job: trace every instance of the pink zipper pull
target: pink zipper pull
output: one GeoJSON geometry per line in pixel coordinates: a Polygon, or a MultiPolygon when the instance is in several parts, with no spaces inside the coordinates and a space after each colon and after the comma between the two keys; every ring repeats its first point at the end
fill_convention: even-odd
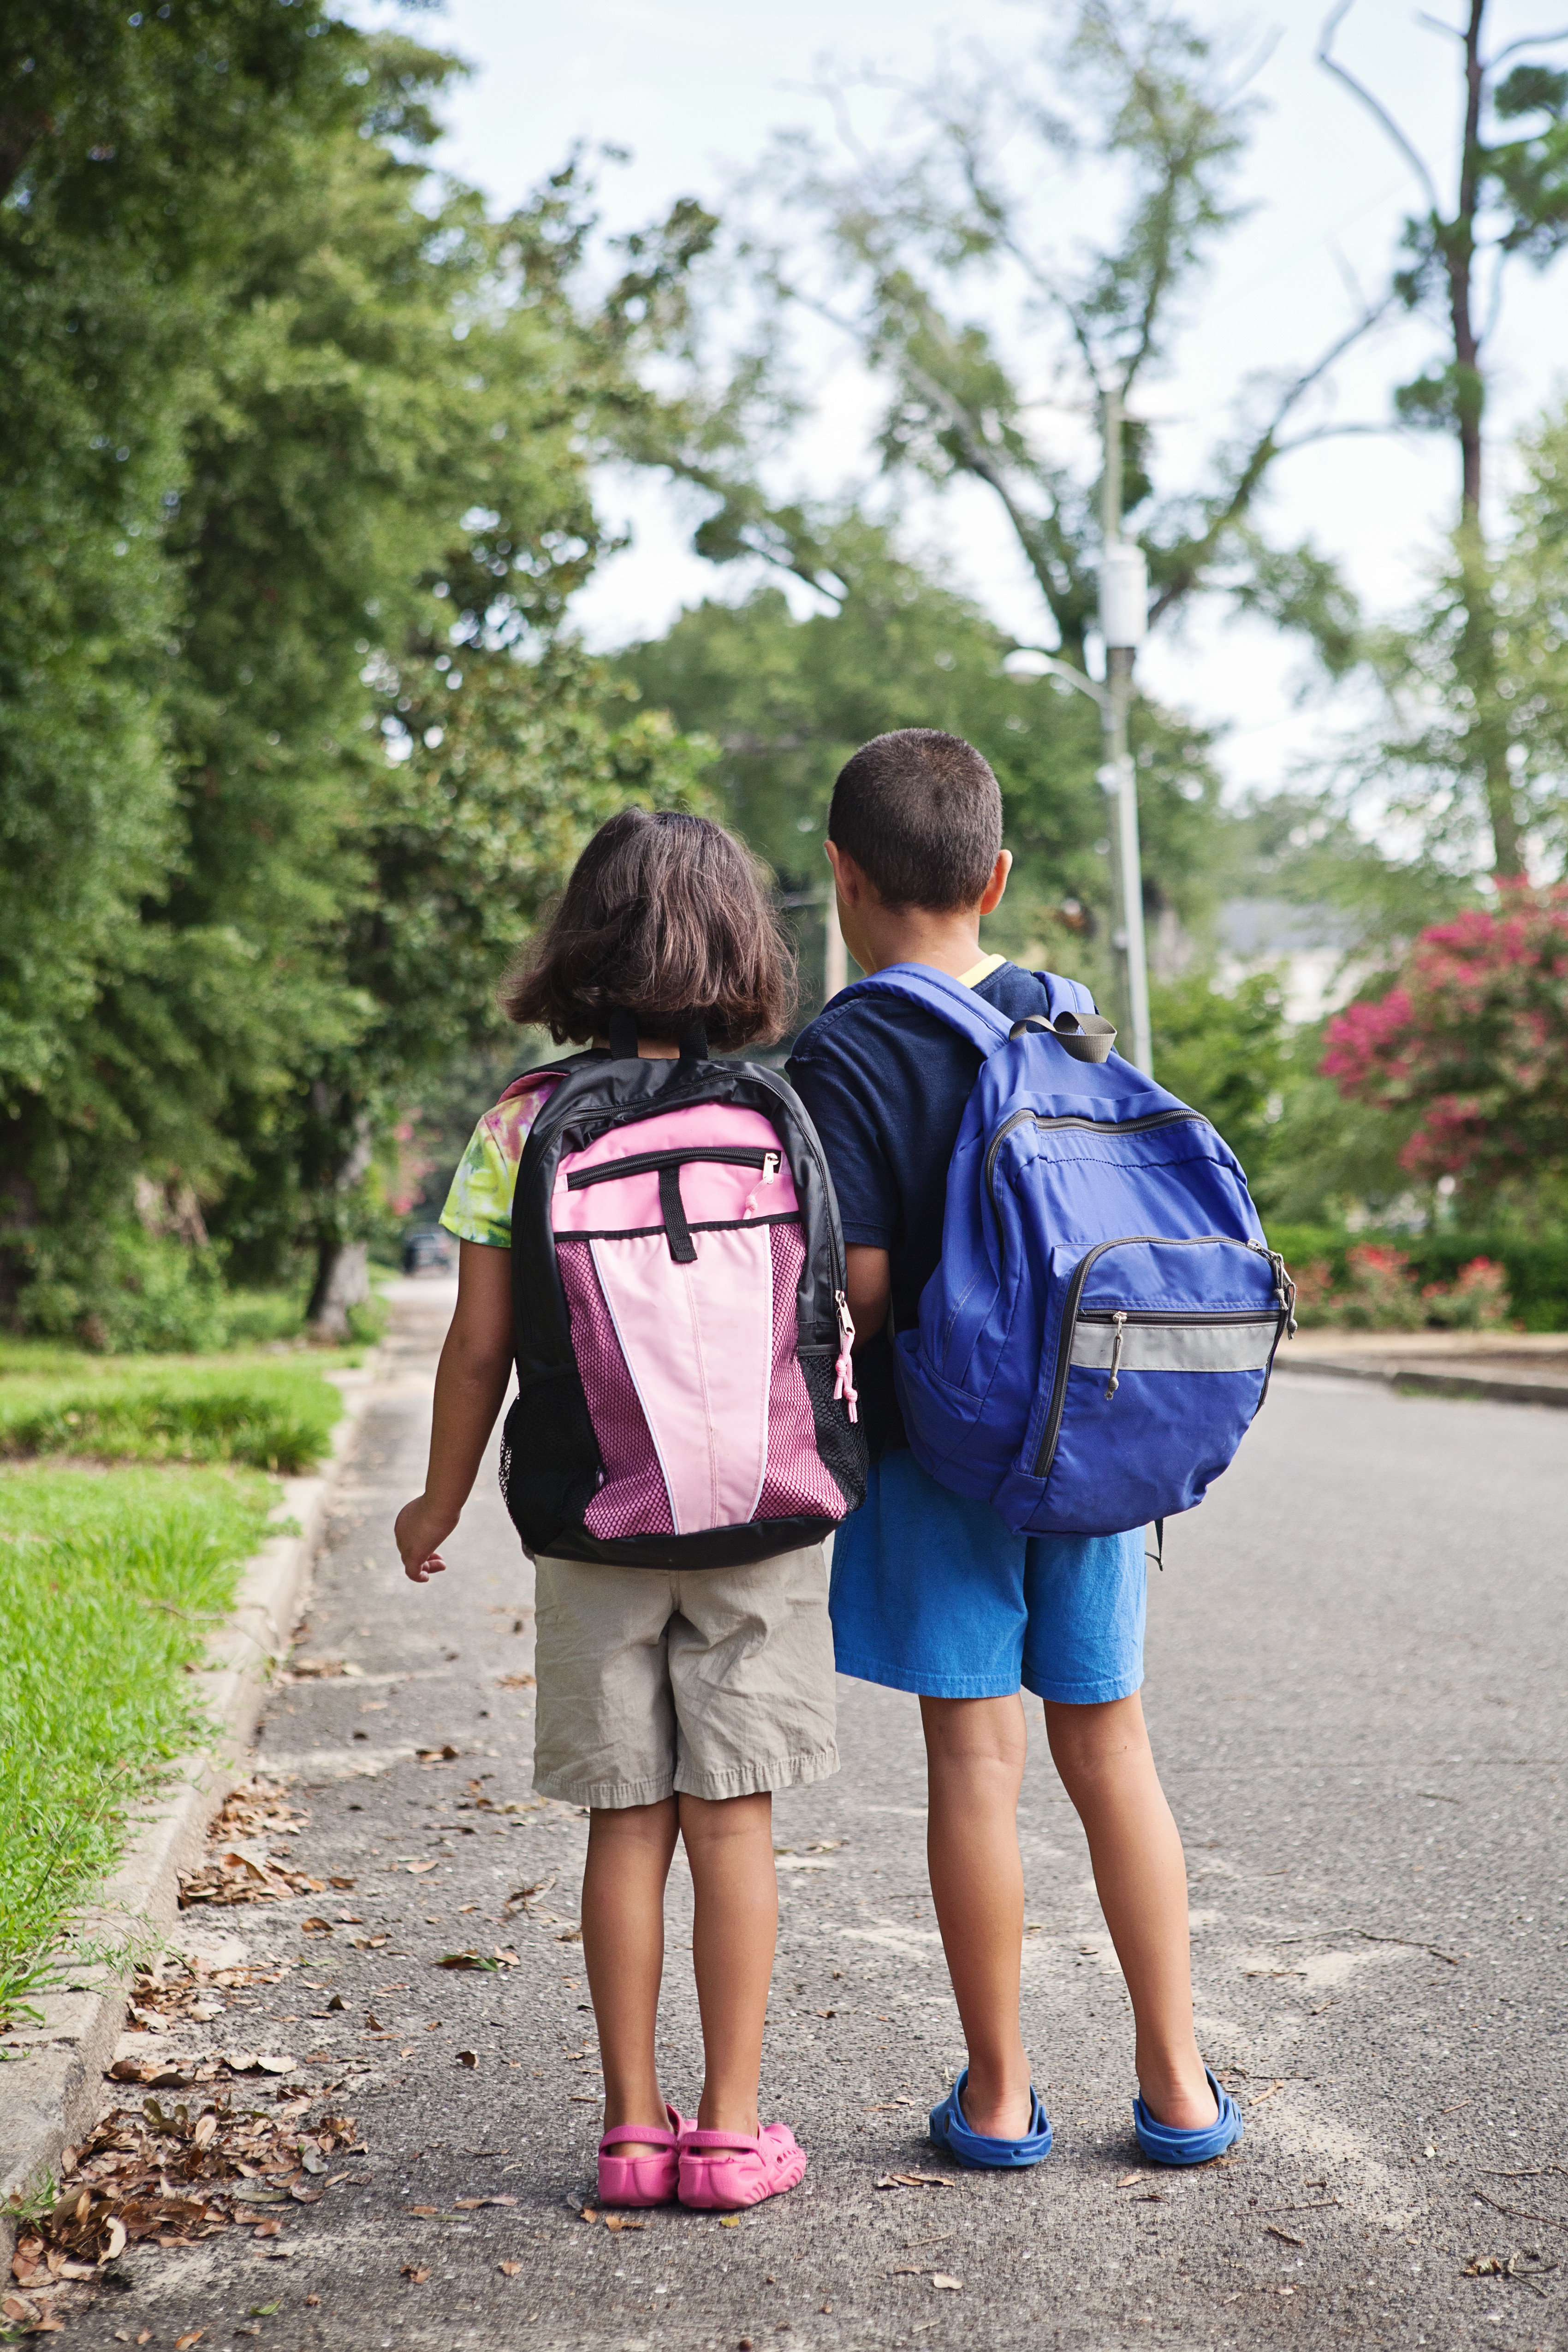
{"type": "Polygon", "coordinates": [[[858,1391],[854,1386],[852,1373],[852,1352],[856,1333],[846,1294],[840,1289],[834,1293],[841,1336],[841,1345],[836,1366],[835,1401],[844,1400],[847,1403],[849,1420],[852,1424],[858,1423],[858,1391]]]}

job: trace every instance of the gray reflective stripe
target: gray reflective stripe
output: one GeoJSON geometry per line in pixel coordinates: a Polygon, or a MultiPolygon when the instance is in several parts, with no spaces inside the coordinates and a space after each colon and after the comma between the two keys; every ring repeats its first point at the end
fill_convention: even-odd
{"type": "MultiPolygon", "coordinates": [[[[1141,1324],[1129,1320],[1124,1327],[1118,1376],[1142,1370],[1199,1372],[1266,1370],[1279,1328],[1276,1318],[1242,1323],[1141,1324]]],[[[1076,1366],[1110,1370],[1116,1329],[1110,1322],[1079,1320],[1075,1328],[1071,1361],[1076,1366]]]]}

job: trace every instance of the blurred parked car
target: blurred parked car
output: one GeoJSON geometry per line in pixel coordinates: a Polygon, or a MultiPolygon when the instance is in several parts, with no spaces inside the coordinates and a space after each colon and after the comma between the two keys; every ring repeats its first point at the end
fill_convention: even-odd
{"type": "Polygon", "coordinates": [[[455,1248],[451,1235],[440,1226],[413,1228],[405,1236],[403,1246],[402,1264],[404,1273],[410,1276],[430,1271],[450,1271],[455,1262],[455,1248]]]}

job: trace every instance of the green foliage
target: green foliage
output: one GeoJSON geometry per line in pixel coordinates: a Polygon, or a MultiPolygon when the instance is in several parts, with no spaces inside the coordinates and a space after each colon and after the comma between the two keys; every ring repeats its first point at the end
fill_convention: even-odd
{"type": "Polygon", "coordinates": [[[0,176],[10,120],[18,195],[0,212],[0,323],[16,427],[0,478],[0,529],[10,552],[0,605],[0,1312],[55,1330],[77,1297],[87,1330],[108,1345],[190,1343],[209,1261],[191,1262],[184,1308],[163,1316],[128,1213],[137,1178],[195,1186],[239,1277],[288,1276],[309,1249],[324,1275],[344,1238],[371,1227],[398,1095],[456,1039],[494,1036],[497,969],[597,818],[631,798],[691,803],[703,755],[626,703],[560,635],[565,606],[599,545],[585,470],[606,409],[629,427],[655,409],[632,365],[680,320],[683,274],[712,227],[692,206],[626,245],[627,269],[601,310],[575,303],[591,194],[575,163],[507,223],[426,164],[453,60],[396,36],[366,37],[307,0],[174,0],[142,24],[81,5],[16,20],[42,111],[0,112],[0,176]]]}
{"type": "MultiPolygon", "coordinates": [[[[850,89],[834,92],[843,138],[831,149],[798,132],[779,141],[756,177],[757,215],[745,247],[752,276],[785,321],[797,302],[845,331],[887,390],[877,445],[886,471],[977,486],[996,501],[1038,588],[1049,646],[1080,667],[1096,615],[1100,519],[1099,457],[1076,457],[1061,413],[1093,414],[1108,380],[1132,404],[1186,321],[1217,242],[1241,215],[1234,187],[1255,109],[1230,58],[1187,17],[1133,0],[1084,0],[1065,35],[1059,10],[1039,5],[1035,39],[1007,58],[957,52],[930,85],[906,89],[886,140],[873,146],[859,134],[850,89]]],[[[1260,490],[1300,430],[1331,361],[1372,321],[1366,317],[1300,374],[1246,387],[1237,426],[1212,448],[1199,487],[1175,481],[1158,432],[1134,414],[1122,429],[1123,502],[1149,559],[1154,620],[1210,592],[1310,632],[1333,668],[1345,667],[1356,623],[1350,594],[1311,547],[1273,551],[1258,534],[1260,490]]],[[[710,460],[674,452],[671,464],[721,501],[699,535],[705,553],[759,553],[823,585],[823,556],[805,509],[762,506],[752,470],[731,480],[710,460]]]]}
{"type": "MultiPolygon", "coordinates": [[[[1390,760],[1413,777],[1401,806],[1438,855],[1456,847],[1503,881],[1528,872],[1536,766],[1517,699],[1522,684],[1511,656],[1512,619],[1500,569],[1486,533],[1488,341],[1499,311],[1507,263],[1520,256],[1544,270],[1568,242],[1568,75],[1530,60],[1499,74],[1503,60],[1561,37],[1526,34],[1488,58],[1487,0],[1476,0],[1462,31],[1458,91],[1465,128],[1451,163],[1454,194],[1447,203],[1417,147],[1385,105],[1324,50],[1323,62],[1368,109],[1422,184],[1427,205],[1404,225],[1405,265],[1393,274],[1392,295],[1410,310],[1426,313],[1444,340],[1444,358],[1394,392],[1394,413],[1406,428],[1451,436],[1460,462],[1458,520],[1448,558],[1412,620],[1373,641],[1378,666],[1400,703],[1396,725],[1363,764],[1363,778],[1376,793],[1390,760]]],[[[1559,742],[1547,756],[1556,762],[1555,796],[1563,791],[1559,742]]],[[[1551,828],[1561,841],[1560,811],[1551,828]]]]}
{"type": "MultiPolygon", "coordinates": [[[[682,614],[661,638],[626,649],[617,665],[645,697],[719,747],[710,780],[727,816],[780,874],[789,895],[816,900],[827,888],[821,850],[833,781],[843,761],[866,739],[899,726],[932,726],[964,735],[986,754],[1002,784],[1006,840],[1018,863],[1006,898],[987,931],[994,948],[1104,983],[1107,862],[1097,847],[1106,827],[1099,715],[1086,698],[1040,678],[1009,673],[1010,640],[968,599],[900,554],[888,530],[853,514],[814,519],[814,537],[837,583],[837,606],[796,620],[780,589],[762,587],[737,604],[707,602],[682,614]]],[[[1168,904],[1199,924],[1226,863],[1217,789],[1205,737],[1152,705],[1141,706],[1134,724],[1151,909],[1168,904]]],[[[820,968],[820,935],[802,920],[805,1011],[820,968]]]]}
{"type": "MultiPolygon", "coordinates": [[[[1407,1278],[1420,1292],[1434,1285],[1449,1293],[1458,1289],[1465,1269],[1481,1259],[1502,1268],[1506,1277],[1509,1319],[1533,1332],[1568,1331],[1568,1238],[1531,1240],[1515,1234],[1486,1234],[1442,1224],[1421,1232],[1350,1232],[1342,1226],[1291,1222],[1268,1215],[1265,1222],[1270,1245],[1281,1252],[1294,1276],[1315,1265],[1323,1270],[1327,1293],[1341,1289],[1349,1282],[1351,1252],[1371,1244],[1397,1248],[1407,1265],[1407,1278]]],[[[1426,1310],[1422,1319],[1443,1321],[1443,1301],[1436,1316],[1426,1310]]]]}
{"type": "Polygon", "coordinates": [[[220,1360],[48,1375],[14,1373],[0,1380],[0,1457],[15,1459],[58,1454],[106,1460],[161,1463],[234,1462],[287,1475],[307,1471],[323,1457],[342,1407],[340,1392],[312,1366],[301,1362],[220,1360]]]}
{"type": "Polygon", "coordinates": [[[146,1234],[133,1223],[116,1224],[102,1241],[94,1236],[85,1248],[68,1230],[34,1241],[28,1296],[29,1323],[37,1333],[65,1339],[76,1337],[106,1352],[200,1352],[222,1349],[231,1339],[231,1313],[221,1252],[146,1234]]]}
{"type": "Polygon", "coordinates": [[[1230,993],[1215,990],[1205,974],[1196,973],[1179,982],[1155,985],[1150,992],[1154,1063],[1160,1083],[1210,1118],[1240,1160],[1254,1189],[1265,1194],[1286,1082],[1291,1074],[1291,1043],[1285,1021],[1283,992],[1276,976],[1265,972],[1247,978],[1230,993]]]}
{"type": "Polygon", "coordinates": [[[1538,892],[1515,882],[1500,889],[1495,910],[1475,910],[1422,931],[1401,967],[1394,988],[1378,1002],[1356,1001],[1329,1023],[1321,1070],[1346,1096],[1400,1119],[1406,1130],[1399,1162],[1416,1181],[1446,1182],[1463,1208],[1509,1199],[1534,1216],[1560,1210],[1568,1194],[1568,886],[1538,892]]]}
{"type": "Polygon", "coordinates": [[[50,1974],[49,1957],[65,1917],[86,1903],[119,1858],[132,1810],[168,1764],[208,1736],[187,1666],[198,1659],[206,1632],[231,1605],[240,1564],[262,1542],[270,1496],[264,1481],[219,1474],[8,1469],[0,1473],[0,2026],[50,1974]]]}

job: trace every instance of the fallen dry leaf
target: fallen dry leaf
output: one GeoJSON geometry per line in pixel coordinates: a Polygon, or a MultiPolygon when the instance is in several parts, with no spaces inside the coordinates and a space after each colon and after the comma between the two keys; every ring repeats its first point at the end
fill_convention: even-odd
{"type": "Polygon", "coordinates": [[[409,2214],[422,2218],[431,2218],[438,2215],[441,2209],[431,2205],[411,2205],[403,2209],[409,2214]]]}
{"type": "Polygon", "coordinates": [[[402,2267],[400,2275],[407,2279],[413,2284],[417,2284],[426,2283],[431,2275],[428,2268],[408,2264],[402,2267]]]}
{"type": "Polygon", "coordinates": [[[504,2194],[456,2199],[453,2203],[456,2210],[470,2210],[491,2207],[514,2208],[519,2200],[514,2195],[504,2194]]]}
{"type": "Polygon", "coordinates": [[[945,2176],[919,2172],[896,2172],[879,2177],[874,2185],[879,2189],[927,2187],[952,2189],[956,2186],[955,2182],[945,2176]]]}
{"type": "Polygon", "coordinates": [[[205,2333],[204,2329],[197,2328],[187,2332],[175,2339],[174,2352],[190,2352],[190,2348],[198,2343],[205,2333]]]}
{"type": "Polygon", "coordinates": [[[931,2275],[931,2284],[934,2289],[952,2291],[962,2291],[962,2281],[951,2275],[934,2272],[931,2275]]]}
{"type": "Polygon", "coordinates": [[[405,1866],[409,1874],[423,1874],[435,1869],[437,1865],[437,1859],[433,1858],[409,1864],[405,1866]]]}
{"type": "Polygon", "coordinates": [[[605,2217],[605,2229],[614,2234],[628,2230],[639,2231],[647,2227],[643,2221],[631,2220],[620,2213],[612,2213],[605,2217]]]}
{"type": "Polygon", "coordinates": [[[740,2214],[724,2214],[720,2217],[720,2225],[728,2228],[738,2228],[740,2224],[740,2214]]]}
{"type": "Polygon", "coordinates": [[[498,1678],[496,1686],[502,1689],[517,1689],[536,1687],[536,1678],[532,1674],[520,1673],[498,1678]]]}
{"type": "Polygon", "coordinates": [[[500,1965],[495,1958],[481,1955],[475,1951],[444,1954],[436,1962],[437,1967],[450,1970],[475,1970],[494,1973],[500,1965]]]}
{"type": "Polygon", "coordinates": [[[1293,2234],[1275,2224],[1265,2224],[1265,2233],[1271,2235],[1280,2242],[1296,2248],[1302,2248],[1306,2242],[1301,2237],[1293,2234]]]}
{"type": "Polygon", "coordinates": [[[500,2273],[510,2278],[517,2276],[521,2269],[521,2263],[513,2261],[503,2261],[497,2265],[500,2273]]]}

